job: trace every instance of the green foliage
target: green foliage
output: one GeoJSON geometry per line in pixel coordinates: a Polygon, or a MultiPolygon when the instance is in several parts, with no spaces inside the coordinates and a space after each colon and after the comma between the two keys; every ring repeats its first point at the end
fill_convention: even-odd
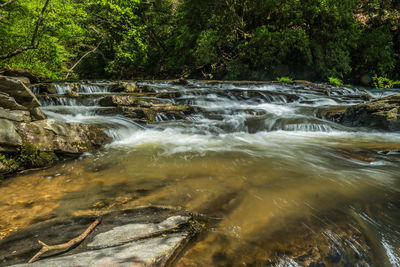
{"type": "Polygon", "coordinates": [[[396,85],[400,85],[400,81],[394,81],[386,77],[379,76],[374,76],[373,79],[373,83],[375,87],[376,88],[380,90],[381,90],[381,97],[387,89],[390,89],[396,86],[396,85]]]}
{"type": "Polygon", "coordinates": [[[52,164],[57,160],[57,156],[52,152],[46,152],[40,151],[41,144],[37,145],[27,143],[17,148],[17,153],[1,154],[0,157],[0,162],[4,164],[8,168],[9,172],[13,172],[29,168],[32,168],[48,166],[52,164]]]}
{"type": "Polygon", "coordinates": [[[338,78],[332,77],[327,78],[329,79],[329,83],[332,85],[337,86],[343,86],[343,84],[342,80],[341,80],[338,78]]]}
{"type": "Polygon", "coordinates": [[[277,80],[278,81],[282,83],[291,83],[293,80],[289,77],[278,77],[277,80]]]}
{"type": "MultiPolygon", "coordinates": [[[[43,77],[53,79],[64,77],[68,70],[86,54],[91,51],[74,70],[74,78],[106,78],[163,77],[180,76],[189,74],[195,77],[213,77],[223,79],[270,79],[274,77],[290,76],[305,79],[326,79],[333,76],[342,79],[374,73],[381,75],[387,74],[394,79],[400,79],[400,34],[396,1],[358,0],[339,1],[333,0],[316,1],[294,0],[281,1],[267,0],[122,0],[65,0],[52,2],[46,13],[38,35],[39,47],[7,60],[0,61],[0,67],[23,68],[32,70],[43,77]]],[[[0,11],[0,56],[28,44],[33,32],[35,22],[45,0],[17,1],[0,11]]]]}
{"type": "Polygon", "coordinates": [[[23,145],[17,149],[17,154],[16,161],[20,163],[21,165],[31,167],[35,166],[35,161],[39,158],[40,152],[39,148],[40,149],[39,145],[25,144],[23,145]]]}

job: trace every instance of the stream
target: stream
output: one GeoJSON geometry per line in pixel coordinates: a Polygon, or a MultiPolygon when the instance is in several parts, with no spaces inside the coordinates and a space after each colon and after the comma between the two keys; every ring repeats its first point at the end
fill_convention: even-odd
{"type": "MultiPolygon", "coordinates": [[[[42,108],[48,117],[67,122],[93,123],[109,127],[106,132],[114,140],[103,150],[92,154],[86,153],[78,159],[62,163],[47,169],[24,173],[6,180],[0,188],[0,238],[34,223],[57,217],[101,213],[150,205],[179,208],[198,214],[207,220],[202,233],[182,254],[176,266],[332,266],[377,266],[400,266],[400,133],[390,133],[361,128],[349,128],[317,117],[319,110],[329,107],[344,106],[365,102],[360,96],[366,93],[356,88],[330,88],[317,90],[304,86],[287,86],[280,84],[210,82],[190,81],[186,86],[164,81],[142,81],[138,85],[151,87],[156,93],[170,93],[176,97],[161,97],[157,101],[197,107],[199,111],[183,119],[173,120],[162,114],[157,115],[153,124],[141,124],[119,115],[103,115],[99,100],[110,93],[109,88],[116,83],[106,81],[80,82],[80,98],[67,98],[62,96],[71,86],[67,83],[56,83],[58,97],[41,97],[42,108]]],[[[370,95],[378,98],[379,92],[370,91],[370,95]]],[[[385,94],[400,93],[394,89],[385,94]]]]}

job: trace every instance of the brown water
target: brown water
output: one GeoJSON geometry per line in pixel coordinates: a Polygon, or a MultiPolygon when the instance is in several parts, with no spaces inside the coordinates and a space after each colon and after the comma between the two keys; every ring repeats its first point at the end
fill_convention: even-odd
{"type": "MultiPolygon", "coordinates": [[[[322,106],[352,102],[343,97],[328,97],[306,92],[294,92],[314,101],[303,106],[300,99],[293,102],[255,98],[240,99],[227,88],[202,89],[201,85],[197,85],[203,92],[194,94],[192,89],[184,88],[188,92],[177,101],[195,104],[205,109],[203,115],[180,122],[161,122],[152,128],[142,129],[135,126],[125,127],[111,133],[116,140],[102,152],[44,170],[24,174],[7,180],[0,186],[0,235],[4,236],[38,221],[43,221],[53,217],[92,214],[151,205],[178,207],[199,214],[208,221],[203,232],[177,262],[177,266],[305,266],[324,262],[328,266],[400,266],[400,154],[400,134],[373,132],[363,129],[350,129],[314,118],[313,110],[322,106]],[[249,119],[258,121],[255,130],[249,130],[249,119]]],[[[265,94],[272,90],[287,93],[291,88],[255,88],[265,94]]],[[[91,117],[87,114],[70,118],[83,120],[91,117]]],[[[161,83],[160,90],[166,90],[167,85],[161,83]]]]}

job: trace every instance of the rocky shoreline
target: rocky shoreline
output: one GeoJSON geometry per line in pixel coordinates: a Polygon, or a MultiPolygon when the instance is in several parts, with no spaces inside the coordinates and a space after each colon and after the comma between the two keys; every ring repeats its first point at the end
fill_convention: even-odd
{"type": "MultiPolygon", "coordinates": [[[[41,248],[38,239],[48,244],[60,244],[76,238],[97,218],[102,217],[102,221],[87,238],[70,250],[47,254],[32,266],[97,266],[103,264],[119,266],[130,266],[134,264],[141,266],[171,266],[186,252],[190,255],[182,260],[181,266],[191,266],[199,262],[192,262],[190,253],[208,250],[212,255],[212,263],[205,259],[202,265],[209,266],[216,264],[223,266],[233,266],[237,263],[280,265],[288,257],[305,266],[346,265],[356,262],[361,266],[373,265],[374,261],[368,237],[356,228],[362,228],[355,218],[341,214],[325,214],[336,223],[329,225],[314,223],[316,231],[312,233],[305,228],[299,232],[297,221],[294,228],[275,232],[269,229],[256,245],[257,249],[242,256],[248,244],[240,244],[223,255],[224,248],[217,245],[227,246],[227,243],[219,243],[218,239],[225,239],[225,235],[201,235],[208,246],[200,242],[195,243],[194,238],[206,227],[218,225],[219,221],[210,223],[209,218],[222,218],[219,209],[233,209],[241,200],[240,195],[230,194],[210,200],[206,209],[209,219],[170,207],[139,207],[103,212],[97,216],[77,214],[67,217],[48,217],[35,221],[25,229],[11,233],[0,241],[0,266],[27,266],[26,262],[41,248]],[[348,227],[348,222],[358,226],[353,229],[348,227]],[[342,221],[334,221],[341,217],[342,221]]],[[[186,96],[178,89],[165,92],[140,82],[115,82],[104,92],[89,93],[81,89],[89,83],[68,83],[68,90],[62,92],[52,83],[30,84],[30,78],[0,76],[0,174],[12,175],[19,171],[51,166],[64,159],[76,157],[86,152],[98,150],[111,141],[105,130],[109,127],[96,124],[68,123],[50,119],[42,112],[40,102],[60,104],[66,101],[83,101],[78,105],[69,105],[70,109],[78,108],[89,102],[93,104],[93,113],[100,115],[117,115],[146,127],[155,127],[164,121],[189,119],[199,113],[216,116],[212,111],[193,106],[191,101],[181,102],[175,100],[186,96]]],[[[227,98],[232,97],[239,101],[264,97],[266,104],[269,98],[280,97],[285,104],[296,103],[316,104],[315,98],[301,99],[301,94],[308,90],[333,101],[337,95],[355,105],[335,106],[321,105],[320,109],[312,109],[308,123],[330,120],[329,124],[342,127],[365,127],[369,129],[383,131],[399,131],[399,94],[370,100],[370,94],[344,88],[339,88],[325,84],[316,84],[305,81],[297,81],[287,84],[242,81],[233,83],[240,85],[250,85],[248,89],[230,88],[226,92],[215,90],[214,94],[227,98]],[[291,89],[277,93],[272,90],[267,97],[255,88],[250,87],[255,84],[277,84],[291,89]]],[[[246,118],[245,124],[249,133],[265,130],[265,113],[253,120],[246,118]]],[[[342,155],[364,162],[374,161],[364,157],[343,151],[342,155]]],[[[168,86],[180,85],[191,86],[186,80],[168,81],[168,86]]],[[[224,81],[205,81],[203,86],[224,84],[224,81]]],[[[240,112],[251,114],[261,112],[247,107],[240,112]]],[[[254,231],[254,235],[263,234],[262,226],[254,231]]],[[[292,118],[281,117],[282,122],[292,118]]],[[[78,174],[84,179],[89,179],[84,175],[78,174]]],[[[143,196],[149,193],[143,189],[143,196]]],[[[80,194],[77,201],[82,202],[80,194]]]]}
{"type": "Polygon", "coordinates": [[[100,148],[110,140],[100,126],[81,124],[73,123],[64,123],[47,118],[40,108],[40,102],[27,86],[30,83],[28,78],[0,76],[0,175],[10,174],[27,169],[39,168],[53,165],[61,159],[75,157],[85,152],[100,148]]]}
{"type": "MultiPolygon", "coordinates": [[[[83,153],[99,149],[105,144],[110,142],[110,138],[105,134],[103,126],[75,123],[66,123],[47,118],[42,111],[39,99],[43,99],[56,103],[70,99],[82,100],[101,96],[101,94],[80,94],[80,83],[70,83],[71,89],[62,94],[58,93],[54,83],[38,83],[31,86],[31,82],[39,82],[32,75],[23,78],[16,73],[11,73],[17,76],[0,76],[0,175],[9,175],[22,170],[52,166],[61,159],[75,157],[83,153]],[[36,96],[28,87],[34,88],[36,96]]],[[[168,102],[168,98],[174,99],[180,97],[179,91],[165,93],[156,91],[150,86],[138,86],[136,82],[117,82],[109,89],[111,93],[105,93],[99,102],[100,107],[95,114],[104,115],[121,115],[138,123],[151,124],[158,118],[165,120],[180,120],[202,111],[198,108],[188,105],[179,105],[168,102]]],[[[371,98],[367,93],[357,95],[347,95],[342,97],[357,99],[365,102],[352,106],[335,106],[322,109],[316,114],[317,117],[335,122],[350,127],[366,127],[378,130],[391,131],[400,131],[400,98],[398,94],[366,102],[371,98]]],[[[295,81],[284,85],[291,87],[295,90],[299,88],[313,91],[327,95],[336,94],[335,87],[325,84],[317,84],[306,81],[295,81]]],[[[238,85],[265,84],[280,84],[276,82],[261,82],[238,81],[230,83],[238,85]]],[[[188,85],[186,80],[168,81],[173,85],[188,85]]],[[[204,81],[205,84],[224,84],[224,81],[204,81]]],[[[288,95],[288,100],[297,96],[288,95]]],[[[259,94],[248,90],[248,94],[259,94]]],[[[241,91],[231,93],[241,95],[241,91]]]]}
{"type": "Polygon", "coordinates": [[[393,95],[381,98],[375,99],[367,103],[346,107],[334,107],[321,110],[318,116],[350,127],[365,127],[377,130],[390,131],[400,131],[400,94],[393,95]]]}

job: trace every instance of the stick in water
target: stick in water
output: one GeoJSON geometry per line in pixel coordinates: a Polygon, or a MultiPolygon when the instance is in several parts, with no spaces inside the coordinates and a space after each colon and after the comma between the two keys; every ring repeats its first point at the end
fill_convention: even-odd
{"type": "Polygon", "coordinates": [[[43,246],[42,247],[40,251],[33,257],[28,261],[28,263],[32,263],[36,261],[41,255],[49,251],[60,250],[66,250],[79,243],[85,239],[96,226],[100,223],[100,219],[96,219],[81,235],[73,239],[66,243],[55,245],[48,245],[43,242],[39,240],[38,239],[38,243],[43,246]]]}

